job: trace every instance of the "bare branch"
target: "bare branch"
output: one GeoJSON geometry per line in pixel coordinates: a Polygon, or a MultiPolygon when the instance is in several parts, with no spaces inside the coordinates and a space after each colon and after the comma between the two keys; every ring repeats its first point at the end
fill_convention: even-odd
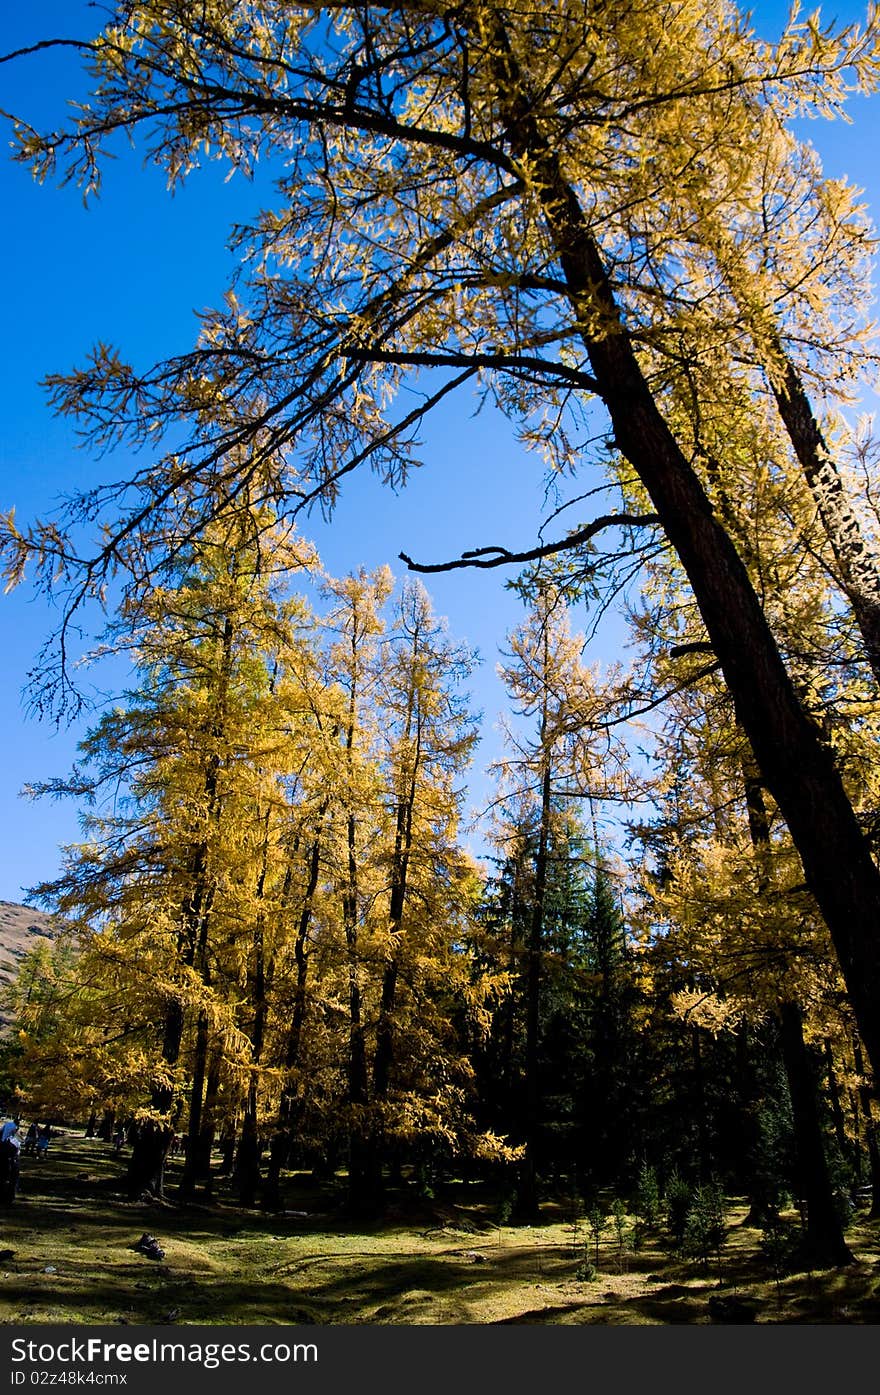
{"type": "Polygon", "coordinates": [[[71,47],[84,51],[97,51],[98,45],[93,42],[82,40],[59,38],[54,38],[41,41],[8,53],[0,55],[0,65],[47,49],[62,47],[71,47]]]}
{"type": "Polygon", "coordinates": [[[570,534],[565,538],[521,552],[512,552],[501,546],[490,546],[464,552],[459,559],[441,563],[429,564],[417,563],[403,551],[398,554],[400,559],[406,563],[409,570],[420,573],[438,573],[466,567],[472,567],[485,569],[512,564],[524,563],[578,548],[607,527],[639,527],[656,525],[659,521],[657,514],[636,515],[621,513],[601,517],[570,534]]]}
{"type": "Polygon", "coordinates": [[[451,367],[496,369],[500,371],[523,371],[540,375],[549,374],[591,392],[599,390],[596,381],[591,375],[565,365],[529,355],[498,353],[444,353],[391,351],[367,346],[355,349],[345,348],[346,356],[357,361],[397,364],[415,367],[451,367]]]}

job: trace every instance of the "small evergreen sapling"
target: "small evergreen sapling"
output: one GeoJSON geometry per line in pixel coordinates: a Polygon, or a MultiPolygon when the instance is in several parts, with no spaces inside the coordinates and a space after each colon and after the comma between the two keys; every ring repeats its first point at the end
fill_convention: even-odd
{"type": "Polygon", "coordinates": [[[612,1209],[612,1217],[615,1235],[615,1243],[618,1271],[623,1272],[626,1267],[627,1258],[633,1247],[633,1233],[627,1223],[627,1213],[625,1204],[621,1198],[615,1198],[612,1209]]]}
{"type": "Polygon", "coordinates": [[[587,1214],[587,1220],[593,1245],[594,1265],[598,1272],[600,1239],[605,1226],[605,1217],[598,1204],[594,1202],[587,1214]]]}
{"type": "Polygon", "coordinates": [[[727,1234],[724,1213],[724,1198],[720,1187],[714,1182],[697,1189],[686,1217],[682,1247],[684,1253],[700,1260],[703,1271],[707,1272],[711,1258],[720,1266],[720,1253],[727,1234]]]}
{"type": "Polygon", "coordinates": [[[667,1226],[675,1249],[680,1250],[683,1244],[688,1215],[693,1202],[693,1188],[677,1171],[673,1171],[667,1184],[665,1197],[667,1226]]]}
{"type": "Polygon", "coordinates": [[[570,1223],[567,1227],[573,1256],[576,1262],[575,1278],[582,1282],[592,1282],[598,1277],[598,1269],[591,1259],[589,1238],[582,1225],[583,1218],[581,1198],[575,1193],[571,1199],[570,1223]]]}
{"type": "Polygon", "coordinates": [[[633,1231],[634,1241],[637,1248],[645,1231],[653,1228],[657,1223],[660,1212],[660,1193],[657,1175],[654,1169],[644,1162],[641,1167],[632,1204],[632,1210],[637,1219],[633,1231]]]}
{"type": "Polygon", "coordinates": [[[781,1278],[793,1271],[796,1266],[801,1243],[800,1227],[795,1223],[784,1220],[776,1214],[770,1214],[762,1227],[762,1236],[758,1250],[772,1272],[776,1289],[777,1305],[781,1306],[782,1295],[781,1278]]]}

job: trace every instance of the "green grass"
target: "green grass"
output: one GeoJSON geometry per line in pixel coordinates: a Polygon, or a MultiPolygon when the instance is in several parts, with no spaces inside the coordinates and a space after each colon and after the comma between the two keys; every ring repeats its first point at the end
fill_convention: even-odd
{"type": "MultiPolygon", "coordinates": [[[[68,1133],[56,1139],[45,1163],[24,1158],[19,1198],[0,1217],[0,1319],[3,1323],[258,1324],[465,1324],[469,1323],[634,1324],[709,1323],[708,1298],[719,1291],[719,1270],[704,1273],[667,1252],[662,1234],[649,1235],[637,1251],[618,1254],[610,1220],[602,1237],[597,1278],[588,1282],[575,1277],[583,1255],[576,1247],[571,1217],[563,1204],[547,1204],[539,1226],[496,1226],[497,1201],[477,1185],[458,1184],[438,1203],[417,1202],[400,1195],[383,1225],[352,1227],[341,1217],[332,1189],[318,1188],[295,1176],[286,1179],[286,1213],[266,1215],[239,1207],[222,1189],[214,1205],[175,1205],[173,1171],[166,1205],[125,1202],[121,1186],[124,1165],[106,1144],[68,1133]],[[166,1253],[158,1263],[131,1249],[145,1229],[158,1237],[166,1253]]],[[[758,1254],[759,1232],[743,1224],[746,1206],[733,1203],[720,1272],[725,1292],[758,1300],[758,1323],[871,1323],[880,1321],[880,1233],[876,1224],[859,1218],[847,1234],[858,1264],[828,1273],[792,1274],[776,1284],[758,1254]]]]}

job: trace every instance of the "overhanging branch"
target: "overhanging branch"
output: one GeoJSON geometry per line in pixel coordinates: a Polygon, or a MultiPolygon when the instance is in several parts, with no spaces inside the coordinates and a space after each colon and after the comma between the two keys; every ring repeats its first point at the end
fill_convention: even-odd
{"type": "Polygon", "coordinates": [[[504,547],[496,546],[485,547],[464,552],[459,559],[433,564],[417,563],[403,551],[398,554],[400,559],[405,562],[409,570],[423,574],[444,572],[467,567],[486,569],[506,565],[523,563],[575,549],[592,539],[597,534],[608,527],[639,527],[656,525],[659,521],[657,514],[639,514],[619,513],[600,517],[562,539],[520,552],[513,552],[504,547]]]}
{"type": "Polygon", "coordinates": [[[593,376],[571,367],[530,355],[497,353],[449,353],[392,351],[369,346],[354,348],[345,346],[345,356],[356,361],[396,364],[415,367],[449,367],[526,372],[539,375],[548,374],[562,379],[572,385],[591,392],[598,392],[598,384],[593,376]]]}
{"type": "Polygon", "coordinates": [[[65,38],[54,38],[40,41],[28,46],[0,55],[0,64],[5,63],[52,48],[71,47],[84,51],[97,51],[97,43],[89,41],[65,38]]]}

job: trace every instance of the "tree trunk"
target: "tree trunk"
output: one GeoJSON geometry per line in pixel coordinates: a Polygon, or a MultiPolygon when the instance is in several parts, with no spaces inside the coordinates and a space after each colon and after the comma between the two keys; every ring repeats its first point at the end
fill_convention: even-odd
{"type": "Polygon", "coordinates": [[[860,1078],[859,1097],[865,1121],[865,1136],[870,1168],[872,1198],[869,1218],[873,1220],[880,1219],[880,1139],[878,1139],[878,1128],[871,1091],[864,1080],[864,1063],[860,1040],[855,1036],[853,1044],[855,1069],[860,1078]]]}
{"type": "Polygon", "coordinates": [[[381,1165],[377,1156],[368,1115],[369,1089],[366,1048],[363,1023],[359,969],[357,919],[357,868],[355,846],[355,819],[350,815],[348,824],[349,885],[343,900],[343,919],[348,955],[349,1019],[348,1087],[349,1102],[352,1112],[349,1149],[349,1209],[354,1216],[372,1215],[381,1205],[381,1165]]]}
{"type": "MultiPolygon", "coordinates": [[[[183,902],[177,951],[186,967],[197,965],[206,984],[208,932],[213,893],[208,866],[209,842],[207,832],[194,846],[191,855],[191,886],[183,902]]],[[[192,1087],[186,1157],[181,1187],[183,1195],[192,1195],[198,1160],[198,1143],[207,1046],[207,1017],[201,1012],[197,1026],[196,1062],[192,1087]]],[[[157,1175],[155,1171],[156,1142],[153,1130],[140,1130],[133,1147],[129,1170],[133,1186],[142,1175],[149,1173],[155,1176],[158,1197],[164,1193],[164,1166],[173,1133],[171,1126],[162,1126],[164,1145],[157,1175]]],[[[163,1034],[162,1059],[169,1068],[177,1064],[182,1046],[185,1022],[183,1004],[178,998],[168,1002],[163,1034]]],[[[228,617],[224,622],[218,715],[211,733],[217,738],[222,734],[226,687],[231,673],[233,632],[232,621],[228,617]]],[[[207,821],[216,821],[219,816],[218,797],[219,755],[215,752],[208,761],[204,784],[207,821]]],[[[154,1083],[151,1092],[151,1108],[158,1113],[167,1114],[173,1104],[174,1090],[165,1083],[154,1083]]]]}
{"type": "Polygon", "coordinates": [[[200,1161],[200,1148],[204,1094],[207,1069],[209,1024],[207,1014],[201,1010],[197,1020],[187,1134],[185,1142],[185,1161],[180,1187],[181,1197],[191,1199],[195,1193],[200,1161]]]}
{"type": "MultiPolygon", "coordinates": [[[[253,936],[254,964],[252,978],[252,993],[254,1012],[251,1034],[251,1051],[250,1074],[236,1168],[236,1175],[241,1203],[246,1206],[254,1206],[260,1185],[260,1171],[261,1147],[259,1136],[259,1070],[262,1057],[268,1008],[267,984],[271,976],[271,968],[267,971],[265,959],[265,918],[261,906],[256,915],[253,936]]],[[[264,842],[264,856],[257,889],[258,901],[263,896],[268,858],[268,845],[264,842]]]]}
{"type": "MultiPolygon", "coordinates": [[[[517,1006],[514,993],[508,991],[499,1007],[502,1014],[502,1028],[500,1034],[500,1053],[499,1072],[501,1087],[498,1123],[508,1119],[515,1123],[518,1110],[515,1074],[515,1050],[517,1031],[517,1006]]],[[[518,880],[521,874],[518,865],[514,871],[514,883],[511,901],[510,940],[507,968],[511,984],[515,983],[521,960],[522,948],[519,918],[520,912],[518,880]]]]}
{"type": "MultiPolygon", "coordinates": [[[[880,960],[876,948],[876,926],[880,918],[880,877],[828,750],[822,744],[818,730],[801,707],[746,572],[726,533],[715,520],[700,482],[686,462],[654,404],[627,340],[621,331],[590,346],[591,361],[598,379],[607,383],[607,401],[621,449],[639,473],[687,573],[737,711],[765,781],[786,820],[803,864],[806,878],[829,927],[847,987],[873,1065],[880,1064],[880,960]]],[[[605,277],[596,257],[594,275],[605,277]]]]}
{"type": "Polygon", "coordinates": [[[235,1127],[228,1123],[223,1126],[220,1139],[221,1161],[219,1172],[220,1176],[229,1176],[233,1173],[237,1139],[235,1127]]]}
{"type": "Polygon", "coordinates": [[[830,753],[798,699],[747,572],[727,532],[715,518],[705,490],[661,414],[643,374],[617,304],[604,261],[574,189],[565,181],[557,154],[547,146],[533,115],[533,105],[508,45],[501,17],[493,12],[487,19],[492,63],[513,150],[523,158],[559,260],[598,391],[610,415],[617,446],[633,466],[686,573],[737,712],[764,779],[788,825],[808,883],[829,928],[865,1048],[876,1073],[880,1066],[880,957],[875,929],[880,921],[880,876],[830,753]]]}
{"type": "Polygon", "coordinates": [[[262,1150],[259,1137],[255,1112],[247,1111],[244,1116],[236,1158],[234,1176],[241,1205],[249,1207],[255,1205],[260,1185],[260,1169],[262,1150]]]}
{"type": "Polygon", "coordinates": [[[852,606],[854,616],[865,643],[866,657],[876,680],[880,684],[880,568],[877,557],[866,541],[821,430],[815,419],[810,402],[798,372],[777,341],[773,348],[782,360],[783,370],[781,375],[768,371],[777,405],[816,505],[838,567],[842,586],[852,606]]]}
{"type": "Polygon", "coordinates": [[[291,1153],[291,1138],[286,1114],[280,1110],[276,1128],[269,1140],[269,1156],[261,1194],[261,1205],[266,1211],[280,1210],[282,1205],[281,1186],[281,1171],[289,1160],[291,1153]]]}
{"type": "Polygon", "coordinates": [[[701,1044],[700,1028],[695,1026],[691,1028],[691,1045],[693,1069],[693,1094],[697,1126],[698,1144],[697,1150],[698,1178],[700,1185],[705,1185],[710,1181],[712,1174],[711,1158],[707,1128],[707,1109],[705,1095],[705,1080],[701,1044]]]}
{"type": "Polygon", "coordinates": [[[140,1123],[129,1161],[127,1176],[128,1195],[131,1200],[136,1200],[145,1195],[161,1201],[164,1196],[164,1172],[166,1159],[173,1135],[172,1129],[151,1119],[140,1123]]]}
{"type": "MultiPolygon", "coordinates": [[[[209,1044],[209,1023],[207,1011],[202,1008],[197,1017],[184,1168],[180,1185],[181,1195],[187,1199],[194,1194],[199,1169],[201,1128],[209,1044]]],[[[198,875],[186,912],[189,941],[185,962],[197,968],[206,987],[209,985],[208,952],[209,925],[214,896],[214,887],[209,883],[207,869],[208,847],[206,838],[197,850],[198,875]]],[[[176,1004],[174,1056],[175,1061],[182,1043],[183,1020],[182,1005],[176,1004]]],[[[205,784],[211,802],[216,794],[216,778],[218,771],[214,768],[213,775],[205,784]]],[[[171,1102],[170,1095],[163,1108],[168,1109],[171,1102]]],[[[216,812],[209,803],[210,812],[216,812]]]]}
{"type": "Polygon", "coordinates": [[[221,1056],[220,1051],[215,1048],[208,1066],[195,1172],[196,1182],[202,1181],[206,1197],[211,1197],[213,1193],[213,1179],[211,1169],[211,1159],[216,1131],[217,1106],[220,1086],[221,1056]]]}
{"type": "Polygon", "coordinates": [[[526,994],[526,1031],[524,1073],[525,1116],[524,1121],[525,1154],[521,1165],[516,1198],[516,1215],[518,1220],[531,1221],[539,1216],[537,1156],[540,1113],[539,1049],[541,973],[543,949],[544,915],[551,806],[551,776],[549,754],[544,748],[546,736],[546,705],[542,721],[541,744],[544,768],[541,786],[541,806],[538,843],[535,866],[534,899],[528,940],[526,994]]]}
{"type": "Polygon", "coordinates": [[[412,835],[412,816],[415,793],[415,776],[414,772],[408,800],[398,805],[396,838],[392,866],[392,881],[389,908],[389,948],[383,974],[373,1067],[373,1085],[375,1099],[383,1100],[388,1090],[394,1047],[394,1013],[399,966],[396,946],[401,933],[406,896],[407,874],[412,835]]]}
{"type": "Polygon", "coordinates": [[[355,681],[358,659],[358,634],[355,616],[351,639],[352,657],[352,680],[346,737],[349,809],[346,822],[347,858],[347,881],[342,899],[343,923],[347,954],[349,1013],[349,1046],[347,1066],[348,1095],[350,1112],[348,1206],[350,1213],[356,1217],[372,1215],[381,1208],[382,1186],[381,1165],[376,1153],[369,1114],[369,1080],[361,995],[358,935],[359,889],[357,846],[357,822],[353,806],[353,755],[357,716],[357,698],[355,681]]]}
{"type": "Polygon", "coordinates": [[[780,1005],[779,1016],[782,1049],[792,1106],[799,1182],[807,1213],[805,1244],[807,1260],[817,1267],[829,1268],[854,1263],[854,1258],[846,1243],[836,1206],[828,1170],[818,1104],[817,1084],[810,1055],[803,1037],[802,1012],[799,1004],[789,1001],[780,1005]]]}
{"type": "Polygon", "coordinates": [[[395,842],[392,860],[388,934],[389,946],[383,977],[373,1070],[374,1097],[381,1102],[387,1094],[394,1049],[394,1015],[399,967],[398,960],[398,946],[402,932],[413,831],[413,816],[421,756],[421,741],[422,729],[415,673],[421,634],[417,623],[412,632],[411,665],[407,693],[407,705],[402,744],[404,760],[396,811],[395,842]],[[417,735],[410,770],[406,768],[407,752],[413,736],[413,726],[417,735]]]}
{"type": "MultiPolygon", "coordinates": [[[[152,1123],[137,1126],[133,1139],[128,1169],[129,1195],[139,1195],[145,1190],[153,1190],[160,1199],[164,1194],[164,1165],[174,1131],[170,1124],[162,1127],[163,1143],[157,1171],[156,1156],[158,1145],[152,1123]],[[151,1179],[148,1185],[144,1178],[151,1179]]],[[[179,1000],[173,999],[168,1003],[164,1025],[161,1057],[166,1066],[173,1067],[178,1060],[183,1039],[184,1017],[183,1007],[179,1000]]],[[[174,1091],[168,1084],[154,1082],[150,1096],[151,1109],[166,1116],[172,1107],[174,1091]]]]}
{"type": "MultiPolygon", "coordinates": [[[[282,1169],[291,1154],[292,1134],[296,1112],[296,1102],[290,1078],[299,1061],[307,1003],[306,995],[309,960],[307,948],[314,901],[320,873],[321,833],[328,806],[326,799],[319,809],[317,828],[308,856],[308,876],[294,946],[296,973],[290,1028],[288,1034],[284,1060],[285,1074],[275,1131],[270,1140],[268,1168],[263,1189],[262,1204],[267,1209],[279,1209],[281,1204],[280,1178],[282,1169]]],[[[292,864],[286,869],[282,903],[286,902],[292,879],[292,864]]]]}
{"type": "MultiPolygon", "coordinates": [[[[799,1004],[788,1000],[779,1006],[780,1042],[792,1109],[797,1171],[801,1195],[807,1206],[806,1253],[808,1261],[821,1267],[829,1267],[852,1262],[852,1256],[846,1244],[831,1185],[818,1106],[818,1085],[803,1034],[803,1015],[799,1004]]],[[[766,895],[771,885],[771,871],[769,863],[770,827],[759,774],[746,753],[743,764],[747,811],[751,840],[758,868],[759,894],[766,895]]]]}
{"type": "Polygon", "coordinates": [[[754,1163],[759,1141],[759,1133],[756,1116],[760,1095],[756,1078],[749,1022],[743,1022],[736,1028],[736,1095],[739,1107],[738,1132],[735,1142],[737,1149],[737,1181],[748,1196],[749,1208],[743,1225],[761,1228],[777,1209],[770,1204],[764,1187],[758,1185],[754,1163]]]}
{"type": "MultiPolygon", "coordinates": [[[[754,304],[733,284],[729,286],[745,322],[751,321],[760,366],[768,382],[806,482],[816,504],[818,514],[837,566],[839,582],[851,605],[865,645],[865,655],[876,681],[880,684],[880,560],[864,533],[816,418],[801,376],[782,344],[772,309],[756,310],[754,304]]],[[[707,220],[713,225],[720,266],[734,250],[734,240],[710,211],[707,220]]]]}
{"type": "Polygon", "coordinates": [[[831,1109],[837,1146],[842,1159],[847,1160],[851,1158],[851,1144],[847,1135],[841,1097],[841,1093],[834,1066],[833,1048],[830,1039],[826,1038],[824,1042],[824,1061],[828,1092],[828,1097],[831,1109]]]}

